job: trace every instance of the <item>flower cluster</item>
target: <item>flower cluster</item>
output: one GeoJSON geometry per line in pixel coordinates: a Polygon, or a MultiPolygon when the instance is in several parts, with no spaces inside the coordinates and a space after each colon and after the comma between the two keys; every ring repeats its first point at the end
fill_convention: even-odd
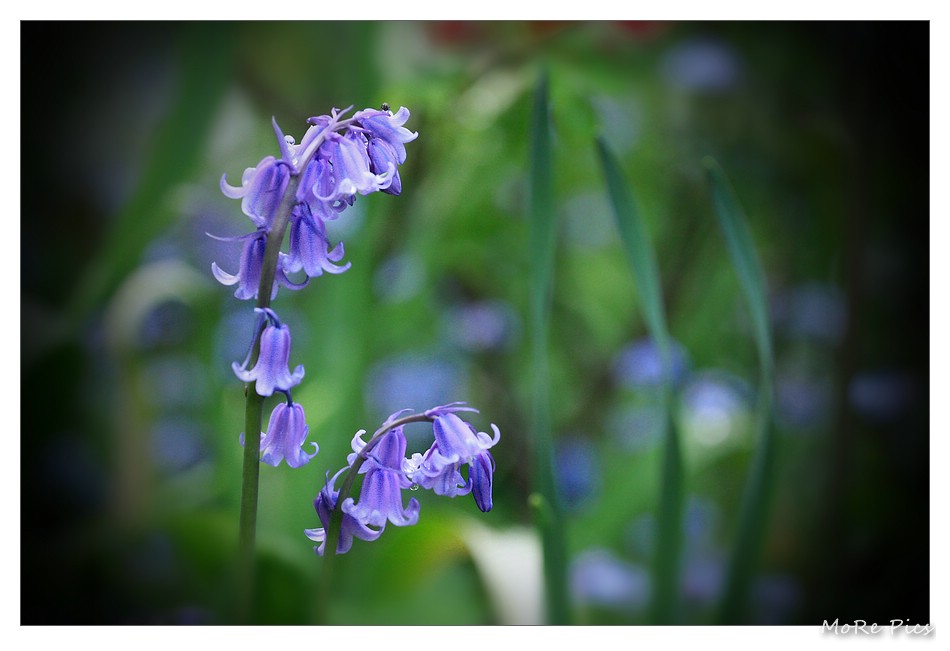
{"type": "Polygon", "coordinates": [[[404,506],[402,491],[422,487],[444,496],[452,497],[472,493],[479,509],[486,512],[492,509],[492,480],[495,464],[489,449],[500,440],[500,431],[492,424],[493,437],[476,429],[458,416],[458,412],[477,412],[461,403],[454,403],[431,409],[421,414],[405,416],[406,410],[392,414],[368,443],[363,441],[364,429],[357,432],[352,441],[353,453],[347,457],[347,465],[327,481],[313,504],[323,527],[305,530],[307,537],[321,544],[313,549],[320,555],[324,554],[333,513],[339,509],[341,519],[336,547],[336,554],[346,553],[351,548],[354,537],[367,541],[377,540],[388,522],[395,526],[407,526],[418,523],[420,504],[414,497],[404,506]],[[406,458],[407,443],[403,430],[404,423],[432,421],[434,442],[426,452],[406,458]],[[336,490],[336,482],[342,473],[364,475],[358,501],[346,495],[340,504],[340,490],[336,490]],[[467,479],[460,471],[467,465],[467,479]]]}
{"type": "Polygon", "coordinates": [[[284,459],[290,467],[301,467],[313,457],[302,450],[308,431],[302,406],[292,401],[291,390],[304,376],[303,365],[289,371],[290,330],[268,306],[276,296],[280,285],[292,290],[304,288],[311,278],[327,273],[338,274],[348,270],[350,263],[340,264],[345,254],[342,241],[331,247],[325,221],[334,220],[361,195],[380,191],[397,196],[402,190],[398,168],[406,159],[405,144],[418,136],[404,127],[410,112],[404,107],[394,114],[384,105],[383,110],[365,109],[344,120],[347,109],[308,119],[309,128],[298,145],[292,137],[283,134],[276,120],[272,121],[281,157],[268,156],[244,171],[240,187],[228,185],[225,174],[221,180],[221,190],[227,197],[241,200],[242,209],[255,230],[237,237],[216,239],[243,242],[238,271],[233,275],[212,262],[213,277],[226,286],[237,285],[234,295],[241,300],[256,299],[258,317],[248,353],[242,364],[232,364],[237,378],[254,386],[256,393],[265,397],[280,391],[288,399],[274,407],[266,433],[261,433],[261,461],[276,466],[284,459]],[[288,226],[290,231],[288,251],[279,250],[288,226]],[[259,296],[261,287],[273,275],[267,296],[259,296]],[[305,277],[297,282],[290,276],[302,272],[305,277]],[[278,243],[276,249],[267,245],[273,239],[278,243]]]}
{"type": "MultiPolygon", "coordinates": [[[[364,109],[346,120],[341,117],[350,109],[308,119],[309,128],[299,144],[283,134],[275,120],[273,124],[282,157],[267,156],[254,167],[245,169],[240,187],[228,185],[225,174],[221,179],[221,190],[227,197],[242,200],[242,208],[257,230],[235,238],[218,238],[244,242],[239,269],[233,276],[212,263],[212,273],[224,285],[238,285],[234,295],[241,300],[257,298],[267,241],[282,203],[289,207],[290,233],[289,252],[279,254],[271,297],[276,296],[279,284],[291,289],[301,289],[309,279],[325,272],[335,274],[348,270],[349,264],[337,265],[345,255],[342,242],[331,248],[324,222],[336,219],[349,206],[353,205],[357,194],[364,195],[379,191],[397,195],[402,191],[398,168],[406,159],[405,144],[419,135],[403,127],[410,112],[404,107],[394,114],[387,110],[364,109]],[[292,282],[287,275],[302,271],[308,278],[300,283],[292,282]],[[287,196],[292,183],[294,187],[292,196],[287,196]]],[[[283,237],[283,226],[277,234],[283,237]]]]}

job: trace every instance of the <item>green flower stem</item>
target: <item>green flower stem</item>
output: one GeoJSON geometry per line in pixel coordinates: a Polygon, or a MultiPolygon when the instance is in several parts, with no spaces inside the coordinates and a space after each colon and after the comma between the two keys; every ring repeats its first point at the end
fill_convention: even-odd
{"type": "Polygon", "coordinates": [[[393,429],[410,423],[421,422],[432,422],[433,418],[424,414],[415,414],[394,420],[378,429],[356,457],[343,479],[336,502],[337,507],[330,510],[330,521],[325,542],[324,553],[320,614],[325,617],[330,600],[333,571],[337,547],[341,529],[343,516],[341,505],[349,497],[360,469],[370,453],[386,433],[393,429]]]}
{"type": "MultiPolygon", "coordinates": [[[[259,445],[255,445],[261,432],[264,397],[256,392],[256,381],[246,385],[245,431],[239,530],[239,583],[238,592],[240,621],[249,622],[253,598],[256,528],[258,496],[260,452],[259,445]]],[[[290,179],[268,235],[258,291],[257,308],[269,307],[282,242],[289,222],[292,209],[296,202],[295,196],[300,177],[294,174],[290,179]]],[[[261,329],[255,334],[255,340],[249,364],[252,368],[259,357],[261,329]]]]}
{"type": "MultiPolygon", "coordinates": [[[[249,622],[252,608],[254,585],[255,548],[260,456],[259,445],[251,444],[261,431],[264,398],[256,392],[256,381],[246,385],[245,433],[239,530],[238,573],[238,621],[249,622]]],[[[293,208],[297,203],[296,194],[300,181],[300,172],[305,169],[327,135],[349,122],[334,120],[314,139],[301,159],[294,162],[289,180],[280,204],[269,229],[258,289],[257,308],[269,308],[281,248],[293,208]]],[[[261,328],[255,335],[255,340],[249,363],[251,367],[256,363],[260,350],[261,328]]]]}

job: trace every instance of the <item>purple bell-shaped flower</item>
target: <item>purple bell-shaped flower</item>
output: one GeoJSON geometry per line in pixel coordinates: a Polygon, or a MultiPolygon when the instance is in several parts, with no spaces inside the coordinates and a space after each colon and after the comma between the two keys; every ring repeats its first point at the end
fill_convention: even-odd
{"type": "MultiPolygon", "coordinates": [[[[313,549],[317,554],[322,556],[325,552],[327,533],[330,528],[331,513],[336,509],[339,491],[334,488],[337,477],[349,468],[348,466],[341,469],[331,480],[329,477],[314,502],[314,506],[322,525],[321,528],[307,529],[303,532],[311,540],[321,544],[313,549]]],[[[336,548],[336,554],[343,554],[348,552],[352,546],[354,537],[366,541],[374,541],[382,534],[383,528],[373,529],[349,513],[344,512],[341,525],[336,548]]]]}
{"type": "Polygon", "coordinates": [[[315,442],[311,442],[314,448],[314,453],[308,454],[301,449],[307,438],[309,431],[305,418],[304,410],[300,404],[287,402],[279,402],[272,412],[266,432],[262,435],[261,446],[262,457],[261,461],[275,467],[283,460],[292,468],[298,468],[309,462],[311,458],[319,452],[319,445],[315,442]]]}
{"type": "Polygon", "coordinates": [[[234,361],[232,368],[239,379],[247,383],[256,382],[256,392],[262,396],[270,396],[276,391],[287,391],[300,382],[304,375],[304,367],[299,364],[291,374],[288,366],[291,341],[290,330],[285,324],[276,323],[266,326],[261,334],[259,356],[254,368],[246,370],[247,361],[243,366],[234,361]]]}
{"type": "MultiPolygon", "coordinates": [[[[405,460],[406,442],[402,427],[397,427],[384,434],[369,454],[359,471],[365,474],[358,502],[354,502],[352,498],[347,498],[342,505],[343,512],[349,514],[358,520],[372,526],[385,527],[387,521],[396,526],[409,526],[418,523],[420,504],[414,497],[410,499],[407,507],[403,507],[402,490],[409,489],[413,483],[402,473],[405,460]]],[[[358,454],[365,446],[361,438],[362,430],[354,437],[352,444],[354,452],[358,454]]],[[[355,455],[349,455],[350,464],[355,459],[355,455]]]]}

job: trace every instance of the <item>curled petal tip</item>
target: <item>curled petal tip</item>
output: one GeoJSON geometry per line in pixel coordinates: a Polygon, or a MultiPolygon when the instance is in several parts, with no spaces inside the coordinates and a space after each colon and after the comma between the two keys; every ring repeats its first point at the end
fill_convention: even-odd
{"type": "Polygon", "coordinates": [[[272,116],[272,124],[280,148],[282,160],[293,168],[294,164],[293,158],[286,138],[279,126],[276,120],[276,117],[272,116]]]}
{"type": "Polygon", "coordinates": [[[226,286],[234,285],[239,281],[239,277],[228,273],[224,271],[214,262],[212,262],[212,273],[217,281],[226,286]]]}
{"type": "Polygon", "coordinates": [[[229,198],[236,199],[243,197],[245,193],[243,187],[234,187],[227,183],[227,175],[226,173],[222,175],[219,183],[222,193],[229,198]]]}

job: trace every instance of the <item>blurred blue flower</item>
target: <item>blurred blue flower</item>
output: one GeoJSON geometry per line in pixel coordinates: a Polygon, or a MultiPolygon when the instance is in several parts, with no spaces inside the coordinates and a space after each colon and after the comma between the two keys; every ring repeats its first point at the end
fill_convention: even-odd
{"type": "Polygon", "coordinates": [[[713,544],[715,530],[718,524],[720,516],[719,510],[713,501],[696,495],[692,495],[687,498],[684,512],[683,529],[687,550],[701,551],[710,549],[713,544]]]}
{"type": "Polygon", "coordinates": [[[751,605],[754,623],[758,625],[787,625],[791,623],[794,615],[801,602],[802,596],[802,591],[799,585],[792,577],[778,574],[766,574],[759,577],[752,586],[751,605]]]}
{"type": "Polygon", "coordinates": [[[170,355],[147,361],[143,379],[146,387],[145,397],[153,406],[165,408],[197,407],[208,399],[209,387],[207,380],[208,370],[205,364],[196,356],[170,355]]]}
{"type": "Polygon", "coordinates": [[[418,256],[407,252],[391,255],[381,262],[374,273],[373,283],[375,294],[381,302],[398,303],[414,298],[423,286],[425,278],[424,270],[418,256]]]}
{"type": "Polygon", "coordinates": [[[430,405],[448,403],[457,396],[465,393],[463,369],[448,358],[416,353],[407,353],[390,357],[376,363],[367,374],[366,385],[366,400],[373,414],[380,419],[386,415],[408,407],[420,412],[430,405]]]}
{"type": "Polygon", "coordinates": [[[707,370],[694,375],[685,386],[681,395],[680,424],[685,437],[705,448],[713,448],[729,441],[735,441],[748,427],[748,421],[751,412],[749,390],[746,384],[738,378],[728,373],[712,370],[707,370]]]}
{"type": "Polygon", "coordinates": [[[775,382],[775,416],[779,424],[787,428],[799,430],[812,428],[827,421],[832,408],[833,388],[830,382],[819,378],[812,377],[802,372],[779,370],[775,382]]]}
{"type": "Polygon", "coordinates": [[[725,565],[723,560],[719,555],[711,554],[690,554],[684,562],[681,584],[683,599],[691,605],[709,605],[719,598],[724,584],[725,576],[725,565]]]}
{"type": "MultiPolygon", "coordinates": [[[[714,503],[706,498],[696,495],[690,495],[685,502],[683,515],[682,528],[686,554],[693,555],[707,552],[713,549],[715,532],[720,517],[719,510],[714,503]]],[[[655,552],[657,526],[655,514],[651,512],[638,516],[625,527],[624,533],[625,549],[635,557],[646,559],[652,558],[655,552]]]]}
{"type": "Polygon", "coordinates": [[[580,437],[562,438],[556,442],[555,463],[556,482],[560,498],[568,510],[577,511],[589,504],[599,491],[601,483],[601,472],[595,448],[588,439],[580,437]]]}
{"type": "Polygon", "coordinates": [[[658,444],[665,430],[666,422],[666,415],[662,406],[658,404],[636,404],[616,407],[611,409],[606,416],[606,427],[610,437],[623,450],[627,452],[645,452],[658,444]]]}
{"type": "MultiPolygon", "coordinates": [[[[614,376],[618,383],[634,390],[660,386],[664,380],[664,370],[659,348],[651,338],[643,338],[625,347],[618,353],[613,362],[614,376]]],[[[681,383],[686,376],[689,368],[688,354],[683,346],[674,340],[670,340],[669,358],[671,378],[674,385],[681,383]]]]}
{"type": "Polygon", "coordinates": [[[664,55],[660,64],[660,74],[670,86],[682,90],[700,93],[710,93],[728,91],[738,84],[742,75],[741,61],[735,51],[725,43],[710,39],[694,39],[680,43],[664,55]]]}
{"type": "Polygon", "coordinates": [[[451,308],[443,314],[442,329],[453,343],[466,350],[474,352],[503,348],[513,340],[518,327],[518,319],[512,307],[503,301],[479,301],[451,308]]]}
{"type": "Polygon", "coordinates": [[[607,549],[596,548],[585,550],[573,559],[569,570],[571,593],[575,603],[584,606],[593,606],[625,613],[638,612],[646,606],[650,597],[651,585],[648,571],[641,566],[624,561],[607,549]]]}
{"type": "Polygon", "coordinates": [[[202,425],[197,421],[182,415],[174,415],[159,419],[152,427],[149,441],[152,459],[161,471],[171,474],[185,470],[208,458],[207,435],[202,425]]]}
{"type": "Polygon", "coordinates": [[[779,331],[790,337],[803,337],[830,344],[837,344],[843,336],[847,323],[847,309],[844,295],[836,287],[814,283],[810,283],[790,288],[776,295],[770,304],[772,320],[779,331]]]}
{"type": "Polygon", "coordinates": [[[173,347],[188,341],[194,328],[195,318],[193,307],[180,300],[165,300],[151,307],[141,322],[138,340],[139,346],[146,350],[161,347],[173,347]]]}
{"type": "Polygon", "coordinates": [[[897,371],[877,371],[860,373],[854,376],[849,386],[849,401],[852,408],[870,421],[885,423],[896,421],[907,412],[914,398],[915,391],[914,382],[908,374],[897,371]]]}

